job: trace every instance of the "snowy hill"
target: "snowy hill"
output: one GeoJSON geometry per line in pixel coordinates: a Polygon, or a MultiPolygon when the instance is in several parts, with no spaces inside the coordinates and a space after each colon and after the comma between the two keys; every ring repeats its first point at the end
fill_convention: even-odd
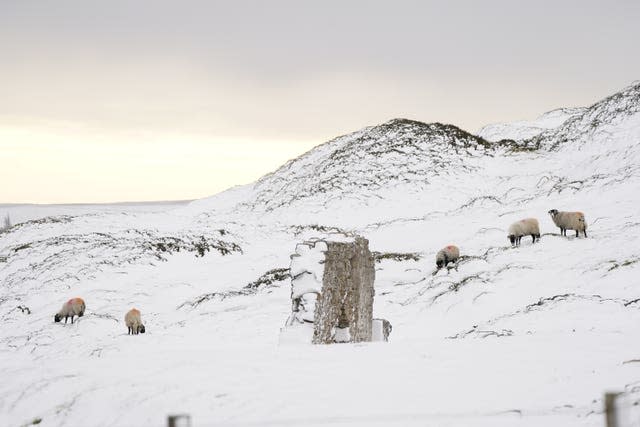
{"type": "Polygon", "coordinates": [[[479,136],[489,141],[498,141],[504,139],[510,139],[519,141],[529,139],[547,130],[556,128],[571,118],[583,113],[586,108],[561,108],[543,114],[533,121],[523,121],[504,123],[491,124],[484,127],[477,132],[479,136]]]}
{"type": "Polygon", "coordinates": [[[163,425],[166,414],[190,412],[196,425],[558,425],[602,425],[602,392],[623,389],[638,401],[640,343],[640,269],[640,83],[587,108],[557,111],[543,116],[545,124],[487,127],[477,137],[451,125],[429,124],[399,119],[336,138],[291,161],[258,181],[166,212],[102,212],[89,215],[51,217],[18,225],[0,235],[0,316],[0,371],[6,380],[0,386],[0,416],[14,426],[41,420],[40,425],[163,425]],[[278,334],[290,310],[289,257],[299,240],[340,230],[362,233],[377,253],[375,314],[390,320],[393,327],[390,343],[320,346],[279,346],[278,334]],[[586,212],[590,238],[561,237],[546,212],[553,208],[586,212]],[[542,242],[510,248],[505,231],[512,221],[533,216],[541,220],[542,242]],[[65,300],[80,295],[87,303],[87,314],[73,325],[53,324],[53,316],[65,300]],[[456,269],[434,273],[435,252],[451,242],[460,246],[463,258],[456,269]],[[133,305],[141,310],[147,334],[127,337],[122,317],[133,305]]]}
{"type": "Polygon", "coordinates": [[[433,177],[450,174],[456,170],[472,170],[471,166],[467,165],[469,159],[490,154],[497,149],[486,141],[454,126],[437,123],[429,124],[409,120],[398,119],[337,138],[286,164],[273,173],[259,180],[254,187],[255,195],[250,202],[250,207],[271,210],[284,206],[326,203],[338,198],[353,197],[358,198],[375,196],[381,191],[388,191],[406,184],[424,187],[433,177]]]}
{"type": "MultiPolygon", "coordinates": [[[[581,145],[587,144],[590,140],[611,141],[620,137],[633,137],[638,121],[638,114],[640,110],[640,81],[617,93],[610,96],[586,109],[582,112],[573,116],[556,129],[543,132],[531,139],[531,143],[536,147],[556,149],[560,146],[569,142],[581,145]],[[626,130],[630,131],[630,135],[619,135],[626,130]]],[[[633,146],[633,140],[629,143],[633,146]]]]}

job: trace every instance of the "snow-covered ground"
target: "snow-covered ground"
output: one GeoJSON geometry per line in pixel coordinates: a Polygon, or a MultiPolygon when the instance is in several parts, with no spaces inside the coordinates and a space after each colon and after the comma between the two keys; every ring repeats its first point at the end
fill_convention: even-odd
{"type": "Polygon", "coordinates": [[[547,130],[551,129],[555,129],[571,118],[578,116],[584,113],[585,108],[561,108],[544,113],[534,120],[528,121],[524,120],[515,122],[490,124],[484,127],[478,131],[478,135],[489,141],[498,141],[503,138],[517,140],[522,140],[534,137],[547,130]]]}
{"type": "MultiPolygon", "coordinates": [[[[334,139],[254,183],[162,212],[109,212],[51,217],[20,224],[0,235],[0,375],[0,419],[7,425],[83,426],[163,426],[169,413],[191,413],[194,425],[273,425],[602,426],[602,395],[607,390],[627,391],[628,408],[640,398],[640,161],[640,83],[529,136],[490,144],[453,126],[396,120],[334,139]],[[279,344],[279,332],[291,311],[288,267],[297,243],[342,230],[368,237],[372,251],[377,251],[375,315],[392,321],[391,342],[324,346],[279,344]],[[546,212],[553,208],[586,212],[589,238],[561,237],[546,212]],[[505,234],[510,222],[526,217],[538,217],[544,236],[533,246],[527,236],[519,248],[511,248],[505,234]],[[78,295],[86,300],[87,314],[74,324],[54,324],[53,317],[65,300],[78,295]],[[456,269],[435,271],[435,252],[450,243],[459,245],[463,257],[456,269]],[[122,317],[133,305],[141,310],[147,334],[128,337],[122,317]]],[[[494,135],[495,142],[514,135],[494,135]]]]}
{"type": "Polygon", "coordinates": [[[50,216],[71,215],[78,215],[111,212],[125,212],[129,213],[140,212],[148,212],[146,213],[166,211],[185,204],[189,203],[189,201],[168,201],[164,202],[129,202],[110,204],[4,204],[0,204],[0,221],[4,221],[4,218],[8,215],[12,224],[15,224],[50,216]]]}

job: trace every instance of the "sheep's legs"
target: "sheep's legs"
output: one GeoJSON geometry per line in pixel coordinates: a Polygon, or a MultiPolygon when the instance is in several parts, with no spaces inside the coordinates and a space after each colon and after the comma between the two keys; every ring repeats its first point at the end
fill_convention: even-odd
{"type": "Polygon", "coordinates": [[[67,322],[68,316],[65,316],[65,325],[67,322]]]}
{"type": "Polygon", "coordinates": [[[587,229],[583,230],[584,236],[586,239],[587,237],[587,235],[586,230],[587,229]]]}
{"type": "Polygon", "coordinates": [[[71,319],[71,324],[75,323],[74,322],[74,317],[72,314],[71,319]]]}

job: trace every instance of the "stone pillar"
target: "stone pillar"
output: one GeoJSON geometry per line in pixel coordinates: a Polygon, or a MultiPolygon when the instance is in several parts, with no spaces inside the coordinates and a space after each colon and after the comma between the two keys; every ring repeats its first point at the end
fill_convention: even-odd
{"type": "Polygon", "coordinates": [[[328,241],[325,256],[322,290],[316,302],[314,321],[314,330],[312,342],[316,344],[326,344],[336,342],[355,342],[372,341],[372,325],[375,269],[373,257],[368,248],[368,241],[360,236],[348,241],[328,241]],[[336,337],[339,328],[341,337],[336,337]]]}
{"type": "Polygon", "coordinates": [[[389,322],[373,319],[374,282],[375,276],[374,259],[368,247],[368,240],[358,236],[335,235],[328,238],[308,240],[297,245],[290,263],[292,312],[280,334],[280,344],[307,343],[321,344],[377,341],[385,341],[391,328],[389,322]],[[373,331],[376,327],[375,337],[373,331]]]}

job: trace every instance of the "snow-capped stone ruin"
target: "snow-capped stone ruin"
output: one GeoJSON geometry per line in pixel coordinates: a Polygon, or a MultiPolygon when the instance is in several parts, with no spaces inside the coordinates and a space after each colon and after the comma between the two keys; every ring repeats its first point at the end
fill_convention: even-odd
{"type": "Polygon", "coordinates": [[[300,341],[321,344],[344,342],[363,342],[375,340],[387,340],[390,329],[389,321],[381,319],[373,319],[374,280],[375,276],[374,259],[368,248],[368,240],[358,236],[354,237],[339,235],[326,239],[313,239],[297,245],[290,263],[292,312],[281,334],[281,341],[300,341]],[[377,333],[373,333],[374,327],[377,333]]]}

